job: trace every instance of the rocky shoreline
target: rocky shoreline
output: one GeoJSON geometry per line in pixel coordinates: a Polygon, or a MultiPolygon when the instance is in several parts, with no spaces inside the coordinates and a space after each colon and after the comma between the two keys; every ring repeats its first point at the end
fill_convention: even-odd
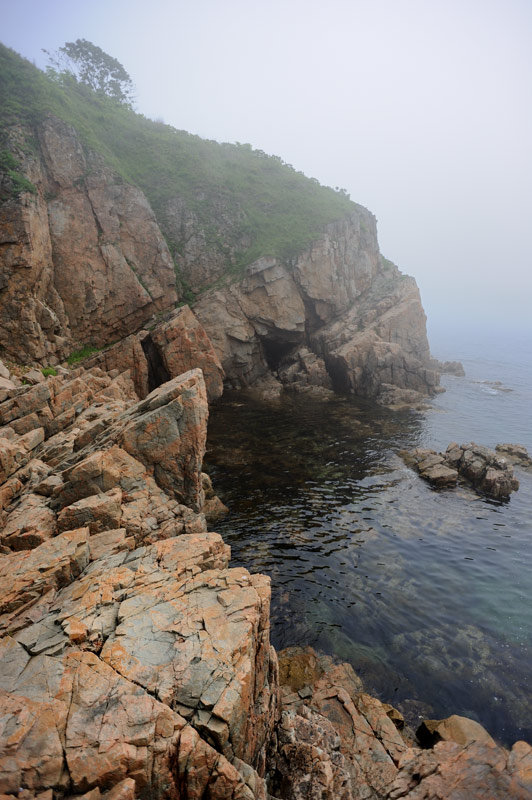
{"type": "Polygon", "coordinates": [[[202,471],[208,412],[206,385],[200,368],[171,379],[139,401],[128,372],[106,373],[96,367],[9,389],[0,407],[1,604],[0,675],[1,686],[0,791],[5,797],[129,800],[135,797],[174,798],[373,798],[532,797],[532,747],[520,741],[508,753],[469,723],[439,725],[448,732],[436,746],[422,750],[394,710],[366,694],[352,669],[304,649],[276,654],[269,642],[269,578],[229,566],[229,549],[218,534],[207,531],[205,487],[209,484],[202,471]]]}

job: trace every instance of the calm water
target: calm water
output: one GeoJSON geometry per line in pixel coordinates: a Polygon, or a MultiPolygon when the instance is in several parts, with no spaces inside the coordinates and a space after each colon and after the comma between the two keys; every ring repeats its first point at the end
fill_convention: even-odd
{"type": "Polygon", "coordinates": [[[480,347],[472,338],[432,345],[436,357],[463,359],[467,378],[443,378],[448,392],[437,397],[429,412],[393,412],[343,398],[321,401],[299,396],[274,407],[236,395],[227,395],[211,414],[207,468],[230,513],[216,528],[232,547],[233,562],[272,576],[272,640],[277,648],[304,643],[351,662],[370,691],[400,708],[413,726],[423,717],[443,717],[455,712],[478,719],[499,741],[508,744],[519,738],[532,739],[532,475],[518,471],[521,487],[507,504],[485,499],[466,489],[433,491],[402,463],[396,452],[419,445],[443,448],[451,441],[475,441],[492,446],[503,441],[524,443],[532,451],[530,416],[532,385],[529,342],[521,338],[503,346],[499,337],[487,349],[485,336],[480,347]],[[503,388],[482,382],[502,380],[503,388]]]}

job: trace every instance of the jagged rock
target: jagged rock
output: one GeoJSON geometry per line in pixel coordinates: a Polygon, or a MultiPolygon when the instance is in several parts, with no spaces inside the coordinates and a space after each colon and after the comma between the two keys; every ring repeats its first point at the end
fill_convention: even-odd
{"type": "Polygon", "coordinates": [[[92,534],[119,528],[122,514],[121,510],[122,492],[119,488],[114,488],[106,492],[84,498],[62,509],[57,518],[57,530],[60,532],[77,528],[87,526],[92,534]]]}
{"type": "Polygon", "coordinates": [[[346,760],[340,751],[340,739],[334,727],[327,719],[303,706],[299,713],[284,711],[278,729],[278,741],[274,773],[275,791],[279,796],[288,800],[352,800],[353,796],[350,786],[350,776],[346,760]]]}
{"type": "Polygon", "coordinates": [[[519,482],[514,476],[512,468],[504,458],[488,448],[474,443],[459,445],[453,442],[449,444],[445,453],[436,453],[435,451],[419,448],[401,454],[406,463],[414,468],[424,478],[437,487],[455,485],[459,476],[463,477],[481,492],[492,497],[504,499],[519,488],[519,482]]]}
{"type": "Polygon", "coordinates": [[[510,753],[490,742],[473,742],[464,747],[453,742],[440,742],[431,750],[421,750],[414,749],[407,751],[399,761],[399,771],[386,796],[390,800],[405,798],[412,800],[461,800],[466,797],[472,800],[504,800],[511,798],[522,800],[532,797],[532,748],[524,742],[515,743],[510,753]]]}
{"type": "Polygon", "coordinates": [[[360,209],[346,220],[327,226],[325,234],[296,258],[291,274],[273,259],[262,259],[249,267],[240,283],[215,291],[207,292],[194,306],[194,311],[206,329],[222,363],[230,385],[238,387],[256,382],[269,370],[284,372],[287,384],[297,384],[296,371],[303,375],[299,382],[314,384],[318,378],[326,389],[332,383],[337,390],[372,397],[378,397],[386,385],[417,392],[424,396],[436,393],[439,376],[431,361],[425,326],[426,320],[415,281],[401,274],[395,266],[382,260],[378,252],[374,218],[364,209],[360,209]],[[282,370],[283,359],[299,345],[321,358],[320,368],[313,369],[303,362],[298,369],[282,370]]]}
{"type": "Polygon", "coordinates": [[[200,469],[206,429],[206,392],[200,369],[167,383],[140,403],[104,397],[120,379],[95,370],[55,379],[37,399],[33,387],[0,406],[0,412],[18,421],[30,405],[38,420],[46,407],[52,424],[73,401],[77,411],[57,434],[40,427],[19,436],[10,425],[4,428],[2,442],[13,445],[22,442],[55,465],[34,459],[8,477],[10,501],[0,563],[0,688],[3,713],[0,726],[0,792],[33,798],[46,792],[121,800],[141,796],[176,798],[180,796],[267,800],[264,774],[266,750],[277,715],[277,676],[275,652],[269,647],[269,580],[227,566],[229,551],[217,534],[205,533],[205,518],[171,497],[183,487],[202,505],[204,484],[215,497],[200,469]],[[44,536],[43,512],[50,517],[45,539],[31,550],[9,552],[32,527],[44,536]],[[155,483],[163,464],[169,495],[155,483]],[[97,426],[102,406],[110,416],[105,431],[97,426]],[[88,435],[78,451],[72,446],[82,429],[88,435]],[[155,420],[162,442],[153,441],[149,427],[155,420]],[[129,444],[136,457],[115,443],[129,444]]]}
{"type": "Polygon", "coordinates": [[[170,377],[174,377],[192,369],[198,368],[202,370],[206,386],[208,401],[212,402],[220,397],[223,391],[223,381],[224,373],[216,352],[205,330],[188,306],[184,306],[173,314],[169,320],[156,326],[151,334],[151,340],[157,349],[170,377]]]}
{"type": "MultiPolygon", "coordinates": [[[[126,369],[130,371],[138,398],[143,399],[149,392],[148,364],[145,353],[142,347],[140,335],[135,333],[124,338],[110,347],[84,361],[84,366],[89,369],[95,365],[109,372],[117,368],[121,371],[126,369]]],[[[148,332],[143,332],[145,336],[148,332]]]]}
{"type": "Polygon", "coordinates": [[[289,681],[282,689],[283,722],[278,731],[279,743],[272,762],[274,788],[282,786],[282,797],[291,800],[314,796],[332,800],[337,797],[360,800],[460,800],[464,797],[525,800],[532,797],[532,748],[524,742],[517,742],[509,752],[495,744],[487,732],[472,720],[457,716],[433,723],[449,741],[437,743],[432,751],[415,747],[406,729],[398,730],[393,720],[395,709],[362,692],[362,684],[347,664],[335,664],[330,658],[318,655],[309,648],[290,648],[279,653],[281,682],[289,681]],[[303,701],[292,689],[314,679],[308,696],[303,701]],[[310,752],[309,743],[319,745],[314,752],[310,752]],[[336,740],[330,734],[331,729],[339,736],[336,740]],[[346,772],[349,780],[343,783],[346,772]]]}
{"type": "Polygon", "coordinates": [[[217,399],[222,395],[224,373],[215,350],[205,330],[188,306],[183,306],[158,323],[149,331],[144,330],[129,336],[84,362],[87,367],[100,366],[109,372],[114,369],[129,370],[135,385],[135,389],[139,398],[144,399],[151,389],[191,369],[198,368],[202,369],[207,389],[209,403],[217,399]]]}
{"type": "Polygon", "coordinates": [[[22,499],[19,506],[8,515],[0,537],[1,543],[16,551],[32,549],[56,534],[56,520],[55,513],[50,508],[48,499],[36,494],[26,494],[22,499]]]}
{"type": "Polygon", "coordinates": [[[39,127],[37,142],[31,153],[23,145],[29,133],[21,128],[10,131],[11,144],[21,154],[21,169],[38,190],[35,196],[27,196],[24,202],[13,200],[3,204],[1,219],[9,246],[3,249],[3,271],[6,281],[0,304],[2,310],[1,337],[7,352],[16,359],[24,352],[33,360],[50,360],[56,363],[75,348],[75,342],[102,344],[131,332],[160,309],[169,307],[176,301],[175,274],[169,252],[144,195],[104,166],[101,157],[83,150],[73,128],[51,116],[39,127]]]}
{"type": "Polygon", "coordinates": [[[321,387],[327,389],[332,389],[332,383],[323,360],[306,347],[301,347],[281,361],[278,371],[279,378],[286,389],[294,391],[304,391],[310,387],[321,387]]]}
{"type": "Polygon", "coordinates": [[[211,797],[220,800],[229,796],[239,800],[251,800],[253,796],[236,769],[222,756],[206,744],[184,719],[140,688],[119,675],[93,653],[72,651],[52,664],[42,655],[31,659],[19,645],[4,639],[0,645],[3,664],[8,659],[10,676],[15,689],[13,693],[2,692],[2,734],[0,748],[0,792],[18,794],[21,786],[36,794],[52,786],[56,791],[82,794],[95,789],[109,791],[109,800],[130,795],[174,799],[182,796],[181,787],[186,786],[189,798],[211,797]],[[44,682],[34,683],[40,671],[48,679],[44,682]]]}
{"type": "Polygon", "coordinates": [[[203,505],[201,482],[201,466],[206,444],[208,409],[205,385],[201,370],[194,369],[162,385],[129,411],[116,440],[124,450],[136,457],[152,471],[158,485],[181,501],[198,511],[203,505]]]}
{"type": "Polygon", "coordinates": [[[471,443],[461,446],[462,454],[458,467],[459,471],[478,488],[484,493],[497,498],[504,498],[509,496],[511,492],[516,491],[519,487],[519,482],[514,477],[512,468],[507,461],[488,448],[471,443]]]}

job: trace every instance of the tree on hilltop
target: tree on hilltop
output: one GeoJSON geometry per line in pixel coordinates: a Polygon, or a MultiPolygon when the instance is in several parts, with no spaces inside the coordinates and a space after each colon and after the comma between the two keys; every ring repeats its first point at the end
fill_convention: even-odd
{"type": "Polygon", "coordinates": [[[116,59],[104,52],[100,47],[85,39],[78,39],[74,42],[68,42],[54,53],[44,50],[50,61],[47,71],[55,77],[61,77],[70,76],[91,88],[94,92],[111,98],[124,105],[131,106],[133,98],[134,87],[129,75],[121,63],[116,59]]]}

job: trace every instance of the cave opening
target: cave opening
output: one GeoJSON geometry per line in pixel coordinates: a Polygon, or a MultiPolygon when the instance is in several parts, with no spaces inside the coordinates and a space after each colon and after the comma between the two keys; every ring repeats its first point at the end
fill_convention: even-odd
{"type": "Polygon", "coordinates": [[[290,352],[294,348],[295,344],[293,341],[283,341],[263,338],[261,341],[263,350],[264,357],[269,368],[273,372],[277,371],[281,362],[290,352]]]}
{"type": "Polygon", "coordinates": [[[151,335],[149,335],[140,342],[147,362],[148,370],[148,388],[150,392],[171,379],[171,375],[168,371],[158,348],[152,339],[151,335]]]}

